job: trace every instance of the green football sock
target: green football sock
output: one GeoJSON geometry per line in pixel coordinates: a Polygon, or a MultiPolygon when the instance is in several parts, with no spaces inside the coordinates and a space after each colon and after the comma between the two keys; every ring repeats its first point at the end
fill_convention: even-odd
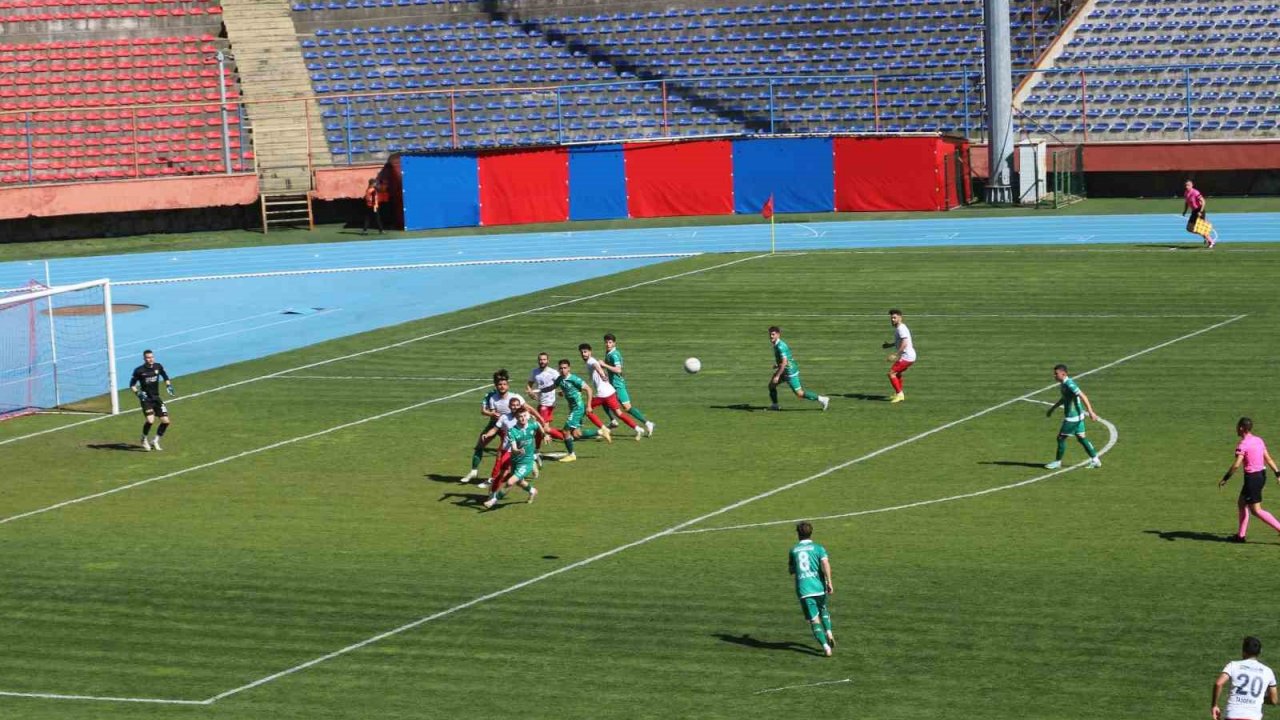
{"type": "Polygon", "coordinates": [[[1097,452],[1090,440],[1086,438],[1081,437],[1077,439],[1091,458],[1097,458],[1097,452]]]}
{"type": "Polygon", "coordinates": [[[821,611],[821,620],[826,632],[832,632],[832,625],[830,613],[828,609],[824,607],[821,611]]]}
{"type": "Polygon", "coordinates": [[[633,406],[629,409],[627,411],[635,420],[642,424],[648,421],[647,420],[643,413],[637,408],[633,406]]]}
{"type": "Polygon", "coordinates": [[[477,470],[479,467],[483,457],[483,449],[478,447],[474,450],[471,465],[472,470],[477,470]]]}
{"type": "Polygon", "coordinates": [[[820,645],[827,645],[827,641],[825,633],[825,630],[821,621],[815,621],[811,623],[811,630],[813,635],[820,645]]]}
{"type": "Polygon", "coordinates": [[[1066,447],[1066,438],[1060,436],[1057,441],[1057,449],[1056,460],[1061,461],[1065,455],[1066,447]]]}
{"type": "Polygon", "coordinates": [[[805,391],[803,397],[807,400],[814,401],[818,400],[819,396],[811,391],[805,391]]]}
{"type": "Polygon", "coordinates": [[[575,440],[571,434],[566,433],[564,441],[567,451],[570,455],[574,454],[575,440]]]}
{"type": "Polygon", "coordinates": [[[599,432],[595,429],[585,429],[581,431],[581,439],[590,439],[598,436],[599,432]]]}
{"type": "Polygon", "coordinates": [[[778,395],[777,391],[776,386],[769,386],[769,392],[772,404],[778,404],[778,395]]]}

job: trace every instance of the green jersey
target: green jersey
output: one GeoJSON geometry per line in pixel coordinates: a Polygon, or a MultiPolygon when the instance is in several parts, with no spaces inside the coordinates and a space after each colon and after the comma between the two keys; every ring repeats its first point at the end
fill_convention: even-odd
{"type": "Polygon", "coordinates": [[[522,460],[533,452],[536,446],[536,425],[530,422],[523,427],[517,424],[507,430],[507,446],[513,450],[517,461],[522,460]]]}
{"type": "Polygon", "coordinates": [[[797,543],[789,552],[789,569],[795,577],[797,597],[802,598],[822,596],[826,595],[825,583],[822,574],[821,561],[829,556],[824,547],[810,540],[804,540],[797,543]]]}
{"type": "Polygon", "coordinates": [[[799,372],[798,364],[792,354],[788,344],[783,340],[780,337],[773,347],[776,364],[780,366],[785,359],[787,363],[787,368],[784,374],[793,374],[799,372]]]}
{"type": "MultiPolygon", "coordinates": [[[[620,352],[616,347],[605,355],[605,364],[622,369],[623,365],[623,358],[620,352]]],[[[608,379],[612,385],[616,388],[625,384],[625,379],[621,373],[614,373],[611,369],[608,373],[608,379]]]]}
{"type": "Polygon", "coordinates": [[[1086,416],[1080,390],[1074,379],[1068,377],[1061,382],[1060,389],[1064,414],[1064,422],[1076,422],[1083,421],[1086,416]]]}
{"type": "Polygon", "coordinates": [[[582,391],[585,386],[584,381],[576,375],[571,374],[556,379],[556,385],[559,386],[565,397],[571,411],[578,409],[583,407],[582,391]]]}

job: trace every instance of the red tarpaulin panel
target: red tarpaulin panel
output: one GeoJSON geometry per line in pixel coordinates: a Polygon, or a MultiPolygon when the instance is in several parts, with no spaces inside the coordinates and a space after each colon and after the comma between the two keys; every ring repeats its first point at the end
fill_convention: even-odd
{"type": "Polygon", "coordinates": [[[660,217],[706,215],[726,215],[734,213],[732,145],[730,140],[708,140],[677,143],[632,143],[624,145],[624,161],[627,183],[628,209],[630,217],[660,217]]]}
{"type": "Polygon", "coordinates": [[[835,138],[835,210],[840,211],[874,211],[943,210],[943,192],[944,178],[940,175],[937,157],[942,140],[932,137],[915,138],[835,138]]]}
{"type": "Polygon", "coordinates": [[[480,225],[496,225],[543,222],[562,222],[568,220],[569,194],[568,153],[560,148],[532,151],[499,152],[481,155],[478,159],[478,178],[480,190],[480,225]]]}

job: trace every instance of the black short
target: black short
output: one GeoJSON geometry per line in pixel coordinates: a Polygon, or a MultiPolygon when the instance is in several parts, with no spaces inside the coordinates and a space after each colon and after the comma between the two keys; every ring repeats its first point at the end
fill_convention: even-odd
{"type": "Polygon", "coordinates": [[[139,401],[144,415],[154,415],[162,417],[168,417],[169,415],[166,404],[161,399],[157,398],[147,398],[149,399],[139,401]]]}
{"type": "Polygon", "coordinates": [[[1195,226],[1197,222],[1203,215],[1202,210],[1192,209],[1186,227],[1186,231],[1194,233],[1195,231],[1195,226]]]}
{"type": "Polygon", "coordinates": [[[1260,471],[1251,473],[1245,473],[1242,487],[1240,497],[1246,504],[1253,504],[1262,502],[1262,496],[1264,487],[1266,483],[1266,469],[1260,471]]]}

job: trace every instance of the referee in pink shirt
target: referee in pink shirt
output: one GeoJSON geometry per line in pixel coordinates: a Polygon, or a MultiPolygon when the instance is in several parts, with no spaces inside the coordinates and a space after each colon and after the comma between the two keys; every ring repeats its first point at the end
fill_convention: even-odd
{"type": "Polygon", "coordinates": [[[1202,193],[1195,188],[1191,180],[1186,180],[1185,184],[1183,216],[1190,210],[1191,214],[1186,226],[1187,231],[1202,237],[1207,248],[1213,248],[1215,244],[1208,231],[1199,234],[1195,229],[1197,221],[1204,218],[1206,201],[1202,193]]]}
{"type": "Polygon", "coordinates": [[[1261,506],[1262,492],[1266,482],[1266,467],[1270,467],[1280,482],[1280,470],[1268,452],[1262,439],[1252,434],[1253,422],[1249,417],[1243,417],[1237,422],[1236,432],[1241,439],[1235,451],[1235,460],[1219,482],[1219,487],[1224,486],[1238,468],[1244,467],[1244,481],[1238,500],[1238,510],[1239,526],[1237,534],[1230,539],[1234,542],[1244,543],[1250,512],[1275,530],[1280,531],[1280,522],[1261,506]]]}

